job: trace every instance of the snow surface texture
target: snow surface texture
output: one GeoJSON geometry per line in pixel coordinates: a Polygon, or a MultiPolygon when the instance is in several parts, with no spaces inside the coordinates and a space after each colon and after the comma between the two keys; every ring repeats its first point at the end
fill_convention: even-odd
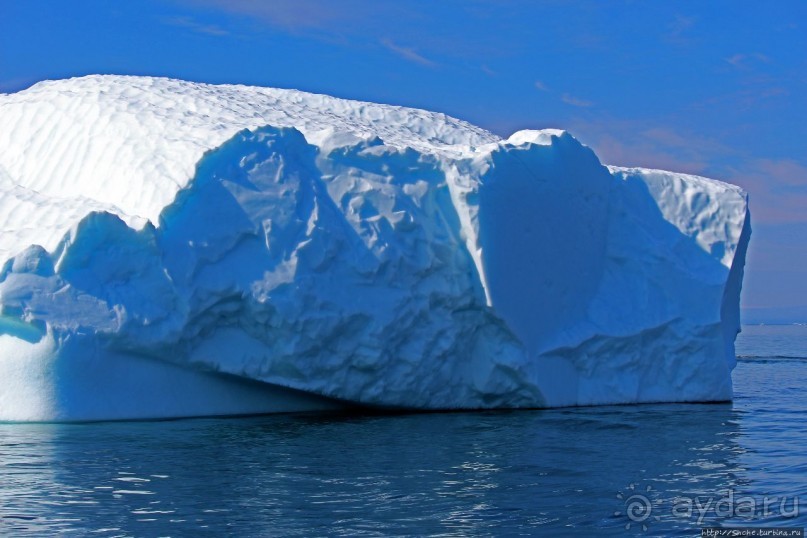
{"type": "Polygon", "coordinates": [[[506,139],[441,114],[278,89],[208,85],[145,77],[95,76],[43,83],[0,100],[0,420],[90,420],[330,409],[352,404],[421,409],[560,406],[661,401],[730,400],[743,265],[750,232],[747,197],[739,188],[712,180],[668,172],[603,167],[592,151],[561,130],[521,131],[506,139]]]}

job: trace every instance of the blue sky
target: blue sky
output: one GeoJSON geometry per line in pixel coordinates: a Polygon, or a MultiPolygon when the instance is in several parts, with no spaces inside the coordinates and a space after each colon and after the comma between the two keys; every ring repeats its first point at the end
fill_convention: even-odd
{"type": "Polygon", "coordinates": [[[605,163],[654,167],[701,174],[739,184],[751,193],[754,230],[743,298],[746,321],[807,321],[807,2],[782,0],[768,3],[745,1],[586,1],[456,0],[399,2],[347,0],[179,0],[115,2],[97,1],[0,0],[0,92],[17,91],[43,79],[102,73],[157,75],[216,83],[240,83],[293,88],[351,98],[440,110],[506,136],[519,128],[563,127],[595,149],[605,163]]]}

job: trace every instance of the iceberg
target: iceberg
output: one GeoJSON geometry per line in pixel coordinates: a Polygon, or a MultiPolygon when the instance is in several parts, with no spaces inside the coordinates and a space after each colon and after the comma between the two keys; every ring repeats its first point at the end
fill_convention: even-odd
{"type": "Polygon", "coordinates": [[[92,76],[42,83],[0,99],[0,421],[75,421],[326,410],[357,406],[414,410],[522,408],[650,402],[723,401],[731,399],[735,335],[740,331],[739,299],[751,224],[747,196],[740,188],[718,181],[673,172],[604,166],[590,149],[562,130],[524,130],[506,139],[443,114],[280,89],[195,83],[152,77],[92,76]]]}

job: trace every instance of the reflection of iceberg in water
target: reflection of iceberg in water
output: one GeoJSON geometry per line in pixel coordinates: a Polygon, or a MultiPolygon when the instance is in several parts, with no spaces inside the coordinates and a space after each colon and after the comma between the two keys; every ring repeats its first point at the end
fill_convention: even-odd
{"type": "Polygon", "coordinates": [[[653,500],[662,502],[661,520],[653,523],[656,533],[675,528],[696,528],[694,523],[670,517],[669,502],[678,495],[715,494],[728,488],[746,489],[745,470],[737,461],[744,451],[738,443],[738,413],[723,405],[663,405],[557,410],[535,412],[393,416],[281,416],[229,421],[205,420],[153,423],[114,423],[79,426],[2,426],[4,459],[16,451],[34,463],[18,467],[18,485],[1,489],[6,513],[26,518],[4,523],[42,533],[63,526],[86,531],[116,527],[120,533],[142,535],[162,531],[188,535],[209,524],[210,533],[246,518],[254,534],[293,534],[319,527],[342,533],[372,528],[383,534],[473,533],[504,532],[530,526],[547,530],[599,527],[598,534],[622,535],[626,521],[612,515],[625,506],[615,495],[631,483],[653,486],[653,500]]]}

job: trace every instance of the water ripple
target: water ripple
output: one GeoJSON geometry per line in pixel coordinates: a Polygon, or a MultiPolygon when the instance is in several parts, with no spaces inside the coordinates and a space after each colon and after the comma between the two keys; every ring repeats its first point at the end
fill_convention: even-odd
{"type": "MultiPolygon", "coordinates": [[[[807,361],[740,361],[734,375],[735,404],[627,406],[536,411],[377,416],[337,415],[294,415],[236,419],[65,425],[0,425],[0,535],[27,533],[46,536],[61,533],[100,536],[204,535],[338,536],[433,535],[437,536],[567,534],[597,528],[597,536],[649,535],[692,536],[701,525],[748,523],[735,515],[706,514],[701,521],[672,513],[684,500],[715,501],[728,497],[793,499],[802,494],[807,458],[804,453],[807,409],[801,385],[807,377],[807,361]],[[628,494],[643,495],[653,510],[645,531],[625,516],[628,494]]],[[[756,506],[755,523],[805,526],[806,515],[765,514],[756,506]]]]}

